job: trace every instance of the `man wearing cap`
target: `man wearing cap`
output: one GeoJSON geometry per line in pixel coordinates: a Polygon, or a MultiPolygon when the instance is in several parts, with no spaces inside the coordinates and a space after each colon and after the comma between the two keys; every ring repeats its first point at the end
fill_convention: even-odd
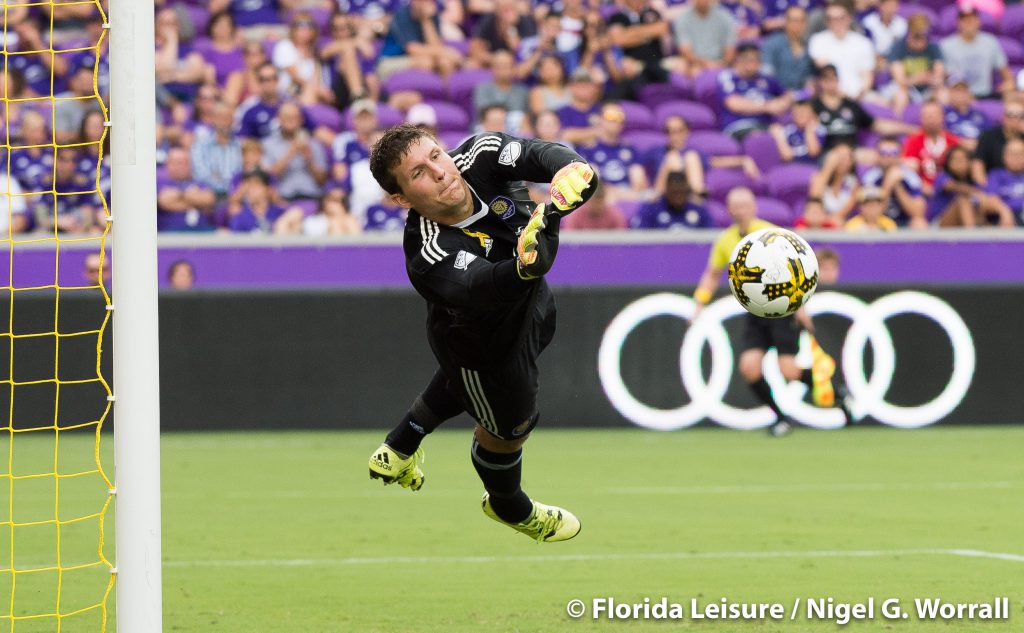
{"type": "Polygon", "coordinates": [[[368,159],[372,136],[379,126],[376,103],[369,99],[360,99],[353,103],[350,109],[352,120],[352,131],[340,133],[336,136],[331,148],[332,158],[332,180],[338,183],[347,183],[354,163],[368,159]]]}
{"type": "Polygon", "coordinates": [[[897,227],[896,223],[884,214],[886,196],[879,187],[867,186],[861,189],[859,200],[859,213],[845,222],[844,227],[846,231],[855,232],[886,231],[895,231],[897,227]]]}
{"type": "Polygon", "coordinates": [[[948,102],[944,109],[945,121],[945,127],[959,139],[960,145],[973,152],[977,147],[977,142],[983,131],[990,126],[990,121],[984,113],[973,107],[974,97],[969,88],[966,78],[960,75],[951,74],[946,82],[947,88],[948,102]]]}
{"type": "Polygon", "coordinates": [[[581,156],[597,169],[601,175],[603,186],[608,187],[612,200],[631,199],[639,199],[649,187],[647,176],[634,148],[622,142],[621,137],[624,128],[625,114],[621,106],[609,102],[601,108],[599,117],[596,125],[597,137],[594,142],[581,144],[577,148],[581,156]]]}
{"type": "Polygon", "coordinates": [[[956,33],[942,40],[941,49],[947,70],[965,77],[972,93],[979,98],[987,98],[1014,87],[1006,56],[994,35],[980,31],[981,21],[976,9],[969,5],[960,7],[956,33]],[[1001,84],[998,88],[993,86],[992,78],[995,71],[1000,73],[1001,84]]]}
{"type": "Polygon", "coordinates": [[[858,99],[871,89],[873,85],[876,58],[873,45],[866,37],[852,30],[853,16],[851,12],[851,6],[840,0],[833,0],[826,8],[825,13],[827,29],[813,35],[809,41],[809,54],[818,67],[830,64],[836,66],[842,93],[853,99],[858,99]]]}
{"type": "Polygon", "coordinates": [[[877,142],[878,164],[863,174],[862,183],[867,187],[874,187],[882,190],[884,206],[883,213],[899,226],[910,226],[914,228],[927,228],[927,202],[922,191],[923,183],[918,173],[901,160],[902,148],[900,141],[892,137],[884,137],[877,142]]]}
{"type": "Polygon", "coordinates": [[[755,130],[766,129],[773,119],[789,109],[792,103],[791,95],[772,77],[760,73],[760,53],[758,47],[751,43],[745,43],[738,46],[733,68],[720,73],[718,77],[719,102],[723,132],[739,139],[755,130]]]}
{"type": "Polygon", "coordinates": [[[591,143],[597,140],[598,133],[594,124],[598,113],[602,82],[594,71],[582,66],[575,69],[570,76],[569,82],[570,103],[559,109],[557,113],[563,129],[563,139],[572,145],[591,143]]]}
{"type": "Polygon", "coordinates": [[[929,41],[930,23],[925,14],[914,14],[909,19],[906,39],[897,40],[888,54],[889,68],[893,81],[889,90],[895,112],[901,113],[909,103],[920,103],[927,99],[937,95],[941,88],[945,70],[940,49],[938,45],[929,41]]]}

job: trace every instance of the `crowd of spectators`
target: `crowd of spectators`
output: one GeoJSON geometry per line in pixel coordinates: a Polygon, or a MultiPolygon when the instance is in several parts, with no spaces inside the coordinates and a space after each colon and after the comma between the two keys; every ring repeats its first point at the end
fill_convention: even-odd
{"type": "MultiPolygon", "coordinates": [[[[475,132],[505,132],[569,144],[600,171],[602,186],[589,204],[566,223],[568,229],[692,229],[719,226],[728,220],[722,203],[730,189],[745,185],[756,191],[762,217],[786,226],[872,231],[1024,224],[1024,6],[989,0],[696,0],[156,0],[156,42],[158,117],[158,225],[160,230],[323,235],[399,229],[405,218],[370,176],[367,152],[386,126],[405,121],[428,128],[450,149],[475,132]]],[[[2,217],[12,231],[100,231],[106,214],[96,187],[109,197],[109,158],[96,161],[105,123],[94,94],[94,69],[102,98],[108,99],[107,47],[99,12],[88,4],[24,5],[9,8],[5,77],[10,170],[2,217]]]]}

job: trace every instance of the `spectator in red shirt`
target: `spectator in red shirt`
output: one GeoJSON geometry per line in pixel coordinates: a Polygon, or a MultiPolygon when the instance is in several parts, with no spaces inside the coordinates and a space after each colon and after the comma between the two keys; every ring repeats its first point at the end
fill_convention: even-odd
{"type": "Polygon", "coordinates": [[[932,195],[934,182],[939,172],[939,166],[943,164],[947,151],[958,144],[957,138],[944,128],[944,111],[942,105],[933,100],[925,103],[921,110],[921,130],[907,137],[903,150],[903,161],[918,173],[922,181],[922,190],[927,197],[932,195]]]}

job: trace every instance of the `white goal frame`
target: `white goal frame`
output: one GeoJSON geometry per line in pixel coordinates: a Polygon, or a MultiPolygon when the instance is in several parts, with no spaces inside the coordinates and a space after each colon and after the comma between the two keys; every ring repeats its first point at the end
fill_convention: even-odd
{"type": "Polygon", "coordinates": [[[140,0],[109,0],[110,131],[111,135],[111,224],[114,247],[112,257],[113,287],[113,342],[114,430],[116,505],[116,629],[118,633],[161,633],[162,627],[161,521],[160,517],[159,368],[157,283],[158,279],[156,229],[154,3],[140,0]]]}

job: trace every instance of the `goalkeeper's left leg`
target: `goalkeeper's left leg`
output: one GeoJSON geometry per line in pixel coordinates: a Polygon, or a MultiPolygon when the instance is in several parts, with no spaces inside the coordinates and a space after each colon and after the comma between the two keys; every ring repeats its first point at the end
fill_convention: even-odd
{"type": "Polygon", "coordinates": [[[447,379],[439,368],[423,393],[417,397],[411,408],[395,428],[389,432],[384,442],[371,456],[369,462],[369,471],[371,478],[384,480],[385,484],[398,483],[403,487],[419,490],[425,478],[420,466],[423,460],[423,453],[419,446],[424,438],[444,422],[463,412],[465,408],[449,388],[447,379]]]}

